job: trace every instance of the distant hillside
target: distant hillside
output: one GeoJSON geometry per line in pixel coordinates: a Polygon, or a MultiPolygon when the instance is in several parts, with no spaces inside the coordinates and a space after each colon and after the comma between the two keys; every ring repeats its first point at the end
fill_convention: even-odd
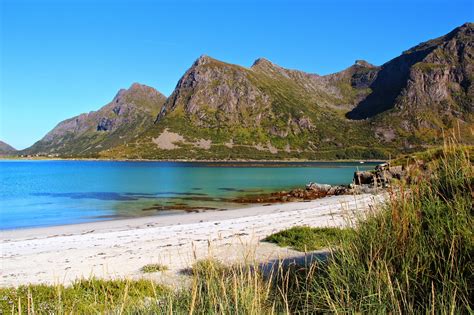
{"type": "Polygon", "coordinates": [[[153,104],[152,109],[138,119],[113,120],[113,105],[108,105],[96,113],[88,114],[87,123],[76,123],[77,118],[63,122],[28,152],[54,152],[61,155],[76,156],[95,156],[107,158],[194,159],[352,159],[385,158],[392,155],[438,144],[444,132],[455,128],[465,142],[474,143],[473,131],[474,95],[473,46],[474,24],[466,23],[444,36],[417,45],[379,67],[358,59],[352,66],[338,73],[323,76],[283,68],[264,58],[258,58],[250,68],[227,63],[205,56],[198,58],[181,78],[172,94],[166,99],[160,94],[140,93],[142,102],[153,104]]]}
{"type": "Polygon", "coordinates": [[[153,125],[154,121],[167,97],[150,87],[135,83],[127,90],[123,89],[119,91],[112,101],[97,111],[79,115],[61,122],[42,139],[29,148],[22,152],[26,154],[36,154],[70,156],[93,156],[103,150],[132,141],[147,128],[153,125]]]}
{"type": "Polygon", "coordinates": [[[8,144],[0,140],[0,155],[2,155],[15,154],[17,150],[8,144]]]}

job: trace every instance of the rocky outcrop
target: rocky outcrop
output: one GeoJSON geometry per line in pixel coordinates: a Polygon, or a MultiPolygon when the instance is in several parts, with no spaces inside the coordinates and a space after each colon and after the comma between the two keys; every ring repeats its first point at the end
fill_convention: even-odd
{"type": "Polygon", "coordinates": [[[260,124],[262,112],[270,106],[269,96],[259,90],[251,81],[248,75],[249,70],[239,66],[225,63],[204,55],[199,57],[179,81],[175,89],[162,108],[156,122],[162,120],[166,114],[180,108],[199,127],[208,127],[227,126],[239,123],[247,125],[260,124]],[[240,117],[248,117],[244,120],[240,117]]]}
{"type": "Polygon", "coordinates": [[[364,171],[360,172],[358,171],[354,173],[354,177],[353,181],[355,185],[366,185],[374,187],[378,187],[387,188],[394,179],[401,180],[405,175],[405,171],[402,166],[392,166],[388,163],[377,165],[374,171],[364,171]]]}

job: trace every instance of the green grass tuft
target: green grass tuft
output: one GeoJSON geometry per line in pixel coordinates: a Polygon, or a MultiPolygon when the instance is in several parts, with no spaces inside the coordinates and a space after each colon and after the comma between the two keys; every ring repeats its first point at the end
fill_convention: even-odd
{"type": "Polygon", "coordinates": [[[294,227],[271,235],[265,238],[264,241],[274,243],[283,247],[290,247],[299,251],[308,251],[321,249],[336,246],[352,234],[352,229],[330,228],[315,228],[304,226],[300,226],[298,227],[294,227]]]}
{"type": "Polygon", "coordinates": [[[169,267],[165,265],[161,264],[147,264],[141,268],[141,271],[144,273],[150,273],[166,271],[170,268],[169,267]]]}

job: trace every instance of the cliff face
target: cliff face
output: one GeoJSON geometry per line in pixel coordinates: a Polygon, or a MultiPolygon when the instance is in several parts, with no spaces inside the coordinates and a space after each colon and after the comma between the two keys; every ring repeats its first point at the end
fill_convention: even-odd
{"type": "Polygon", "coordinates": [[[269,98],[251,83],[248,69],[218,61],[207,56],[201,56],[183,76],[179,81],[175,89],[163,107],[157,119],[158,123],[167,113],[178,109],[196,120],[197,125],[210,127],[215,123],[228,124],[239,122],[246,124],[251,124],[258,122],[261,111],[269,106],[269,98]],[[249,116],[253,120],[243,121],[240,117],[249,116]]]}
{"type": "MultiPolygon", "coordinates": [[[[472,114],[474,110],[474,24],[470,23],[460,27],[442,38],[424,43],[414,48],[415,51],[430,51],[423,60],[415,64],[410,70],[406,86],[395,103],[395,108],[405,114],[413,115],[430,109],[445,119],[455,117],[462,119],[468,114],[472,114]]],[[[432,123],[432,127],[437,127],[436,120],[426,116],[428,125],[432,123]]],[[[408,54],[413,53],[409,50],[408,54]]]]}
{"type": "Polygon", "coordinates": [[[403,138],[411,135],[415,137],[415,142],[432,141],[437,137],[442,129],[448,129],[459,123],[467,137],[471,137],[468,130],[472,124],[474,109],[474,89],[473,85],[474,75],[474,23],[466,23],[444,36],[418,45],[405,52],[400,56],[382,65],[370,87],[373,92],[364,99],[351,111],[346,116],[351,119],[373,119],[378,126],[379,130],[391,130],[399,137],[403,138]]]}
{"type": "Polygon", "coordinates": [[[39,154],[84,155],[90,155],[111,147],[125,143],[135,138],[148,127],[152,125],[154,120],[166,98],[153,88],[135,83],[127,90],[123,89],[119,91],[112,101],[97,111],[79,115],[61,122],[43,138],[32,146],[23,152],[27,154],[39,154]]]}
{"type": "Polygon", "coordinates": [[[0,155],[4,155],[15,154],[17,150],[13,147],[6,143],[0,140],[0,155]]]}

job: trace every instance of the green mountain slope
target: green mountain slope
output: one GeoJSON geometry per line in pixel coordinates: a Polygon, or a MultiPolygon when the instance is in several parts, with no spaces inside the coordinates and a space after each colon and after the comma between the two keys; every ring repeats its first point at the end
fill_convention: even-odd
{"type": "Polygon", "coordinates": [[[362,77],[372,77],[377,68],[364,62],[359,62],[345,71],[325,77],[282,68],[264,59],[258,59],[251,68],[247,68],[222,62],[203,55],[192,66],[179,81],[175,90],[165,103],[153,127],[141,136],[138,141],[102,152],[103,157],[154,158],[248,159],[315,158],[377,158],[387,154],[386,149],[380,145],[367,122],[349,122],[344,116],[348,109],[354,108],[359,100],[370,92],[362,77]],[[359,83],[351,85],[352,81],[359,83]]]}
{"type": "Polygon", "coordinates": [[[119,91],[112,101],[97,111],[79,115],[61,122],[42,139],[29,148],[21,153],[28,154],[91,157],[96,156],[102,150],[126,143],[132,140],[153,124],[155,118],[166,99],[166,97],[151,87],[135,83],[127,90],[123,89],[119,91]]]}

